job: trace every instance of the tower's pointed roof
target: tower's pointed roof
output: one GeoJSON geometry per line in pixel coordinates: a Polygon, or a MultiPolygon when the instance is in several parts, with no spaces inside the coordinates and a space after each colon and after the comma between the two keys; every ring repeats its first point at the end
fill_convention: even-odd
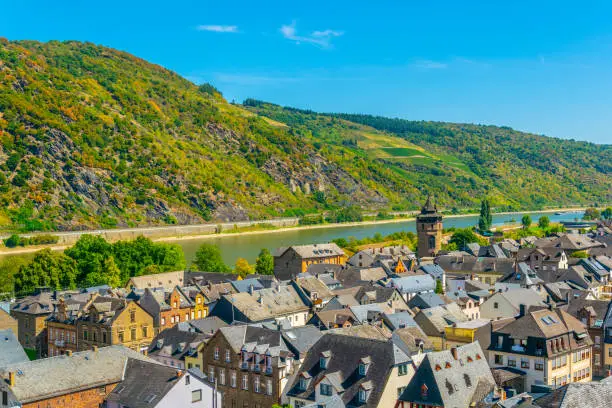
{"type": "Polygon", "coordinates": [[[436,213],[437,211],[437,207],[435,202],[432,198],[431,194],[429,195],[428,195],[427,199],[421,211],[422,214],[429,213],[436,213]]]}

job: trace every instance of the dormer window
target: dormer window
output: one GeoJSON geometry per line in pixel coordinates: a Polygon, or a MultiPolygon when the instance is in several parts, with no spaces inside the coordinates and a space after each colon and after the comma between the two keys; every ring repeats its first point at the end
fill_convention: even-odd
{"type": "Polygon", "coordinates": [[[322,351],[320,358],[319,365],[321,369],[327,369],[329,361],[331,356],[331,352],[329,351],[324,351],[323,353],[322,351]]]}
{"type": "Polygon", "coordinates": [[[426,384],[422,384],[421,389],[421,397],[422,399],[426,399],[428,395],[428,388],[426,384]]]}
{"type": "Polygon", "coordinates": [[[360,403],[365,403],[367,399],[367,392],[365,389],[361,388],[359,389],[358,398],[360,403]]]}
{"type": "Polygon", "coordinates": [[[370,357],[365,357],[360,360],[358,367],[358,371],[360,376],[364,376],[366,375],[371,361],[370,357]]]}

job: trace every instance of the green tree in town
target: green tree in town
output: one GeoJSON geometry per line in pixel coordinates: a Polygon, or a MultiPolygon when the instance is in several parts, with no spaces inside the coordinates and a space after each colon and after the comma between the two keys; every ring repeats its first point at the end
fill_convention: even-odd
{"type": "Polygon", "coordinates": [[[482,231],[489,231],[492,225],[492,215],[490,209],[490,205],[489,200],[485,198],[482,200],[479,218],[479,229],[482,231]]]}
{"type": "Polygon", "coordinates": [[[611,220],[612,218],[612,207],[608,207],[601,212],[601,216],[606,220],[611,220]]]}
{"type": "Polygon", "coordinates": [[[538,226],[542,229],[547,229],[550,225],[550,220],[548,216],[541,216],[538,221],[538,226]]]}
{"type": "Polygon", "coordinates": [[[200,271],[208,272],[231,273],[231,268],[225,264],[222,258],[220,250],[216,245],[205,243],[201,245],[196,253],[194,263],[200,271]]]}
{"type": "Polygon", "coordinates": [[[263,248],[260,252],[256,260],[255,271],[257,274],[266,275],[274,275],[274,259],[270,252],[267,248],[263,248]]]}
{"type": "Polygon", "coordinates": [[[521,223],[523,227],[523,229],[527,229],[531,226],[532,222],[532,220],[530,216],[528,215],[524,215],[521,220],[521,223]]]}
{"type": "Polygon", "coordinates": [[[467,244],[472,243],[478,243],[481,245],[488,245],[488,241],[484,238],[480,237],[470,228],[466,228],[464,229],[457,229],[453,234],[450,239],[449,244],[454,244],[459,250],[463,250],[467,244]]]}
{"type": "Polygon", "coordinates": [[[15,292],[19,295],[32,293],[37,287],[47,287],[58,290],[65,289],[72,289],[76,288],[77,274],[77,269],[76,262],[71,258],[60,252],[54,252],[49,249],[45,249],[36,253],[33,259],[28,265],[22,266],[14,277],[15,285],[15,292]]]}
{"type": "Polygon", "coordinates": [[[438,294],[442,294],[443,292],[443,286],[441,280],[437,279],[436,282],[435,293],[438,294]]]}
{"type": "Polygon", "coordinates": [[[235,264],[234,273],[238,274],[240,277],[245,278],[246,276],[254,273],[254,269],[252,265],[250,265],[246,259],[242,258],[238,258],[235,264]]]}

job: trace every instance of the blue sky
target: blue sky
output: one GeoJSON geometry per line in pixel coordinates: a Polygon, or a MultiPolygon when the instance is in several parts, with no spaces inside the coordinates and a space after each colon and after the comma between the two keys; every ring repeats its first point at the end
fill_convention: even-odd
{"type": "Polygon", "coordinates": [[[3,2],[0,35],[9,39],[70,40],[90,41],[124,50],[173,70],[196,82],[212,82],[230,101],[253,97],[281,104],[323,111],[368,113],[415,119],[494,124],[554,136],[612,144],[612,6],[611,2],[521,1],[345,1],[207,1],[109,0],[101,2],[69,0],[20,0],[3,2]]]}

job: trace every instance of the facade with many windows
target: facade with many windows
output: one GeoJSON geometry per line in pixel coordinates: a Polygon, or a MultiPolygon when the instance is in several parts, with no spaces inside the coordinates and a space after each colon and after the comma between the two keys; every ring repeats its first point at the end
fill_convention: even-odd
{"type": "Polygon", "coordinates": [[[575,318],[564,311],[556,309],[552,310],[545,308],[525,313],[492,331],[489,352],[489,363],[491,367],[508,367],[525,372],[525,389],[530,392],[533,386],[547,386],[554,389],[572,382],[592,381],[592,342],[586,328],[575,318]]]}

